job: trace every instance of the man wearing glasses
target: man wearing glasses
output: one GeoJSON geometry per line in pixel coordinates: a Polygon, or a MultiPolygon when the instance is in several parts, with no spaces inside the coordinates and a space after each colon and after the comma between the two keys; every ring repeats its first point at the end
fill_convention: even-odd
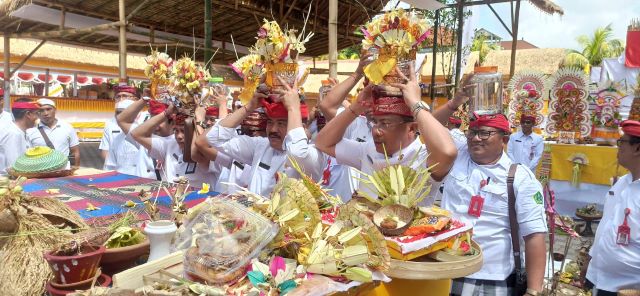
{"type": "Polygon", "coordinates": [[[594,242],[589,254],[591,259],[586,272],[587,287],[593,286],[593,295],[603,296],[612,295],[618,295],[618,291],[625,289],[640,290],[640,180],[640,121],[626,120],[620,125],[624,134],[618,141],[618,163],[623,167],[629,170],[629,174],[622,177],[615,183],[605,198],[603,217],[598,226],[594,242]]]}
{"type": "MultiPolygon", "coordinates": [[[[371,107],[370,103],[373,96],[373,85],[366,86],[358,96],[357,101],[330,121],[319,133],[316,140],[316,147],[321,151],[336,158],[339,163],[349,166],[370,174],[391,164],[402,164],[415,166],[425,165],[425,158],[427,166],[437,164],[431,176],[434,180],[439,181],[446,175],[455,159],[457,151],[447,129],[430,114],[428,106],[421,101],[421,92],[411,64],[411,74],[406,84],[397,84],[391,85],[402,90],[403,97],[379,97],[374,99],[370,123],[373,127],[371,131],[371,141],[361,142],[344,138],[345,132],[352,122],[371,107]],[[418,133],[423,137],[424,145],[420,139],[418,133]]],[[[367,186],[361,186],[359,190],[367,190],[367,186]]],[[[376,196],[373,192],[367,192],[370,196],[376,196]]]]}
{"type": "Polygon", "coordinates": [[[543,153],[544,147],[544,143],[543,139],[540,135],[533,133],[533,128],[536,124],[536,120],[535,116],[523,114],[520,119],[521,126],[521,130],[511,135],[507,147],[507,153],[513,162],[527,166],[534,174],[543,153]]]}
{"type": "MultiPolygon", "coordinates": [[[[507,177],[513,161],[502,150],[509,140],[510,127],[507,118],[501,114],[479,116],[474,114],[470,121],[469,128],[465,133],[466,143],[458,144],[459,149],[457,159],[443,183],[442,207],[470,221],[473,225],[473,238],[482,248],[484,255],[484,262],[480,271],[464,278],[454,279],[450,295],[511,295],[511,289],[515,286],[514,259],[513,255],[509,214],[507,177]]],[[[542,289],[546,259],[545,233],[547,232],[541,185],[530,170],[525,165],[518,165],[513,182],[515,198],[515,206],[519,235],[524,239],[526,251],[525,255],[527,278],[527,295],[537,295],[542,289]]],[[[442,123],[461,105],[468,100],[468,95],[462,91],[458,91],[455,98],[434,113],[442,123]]],[[[467,85],[470,77],[462,84],[467,85]]]]}

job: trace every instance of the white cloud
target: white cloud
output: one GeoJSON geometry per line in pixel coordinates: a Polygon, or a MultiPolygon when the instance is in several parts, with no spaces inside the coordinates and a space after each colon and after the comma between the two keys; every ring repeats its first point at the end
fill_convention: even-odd
{"type": "MultiPolygon", "coordinates": [[[[596,28],[612,24],[614,38],[625,40],[627,27],[632,18],[640,16],[640,0],[612,0],[608,1],[596,0],[556,0],[555,2],[563,8],[565,12],[564,16],[551,16],[542,12],[526,1],[522,1],[518,39],[524,39],[539,47],[546,48],[567,48],[580,49],[575,37],[581,35],[591,35],[596,28]]],[[[485,6],[480,9],[480,20],[476,27],[486,29],[501,36],[506,40],[512,39],[490,10],[485,6]]],[[[508,26],[510,22],[509,10],[510,5],[506,4],[493,5],[508,26]]]]}

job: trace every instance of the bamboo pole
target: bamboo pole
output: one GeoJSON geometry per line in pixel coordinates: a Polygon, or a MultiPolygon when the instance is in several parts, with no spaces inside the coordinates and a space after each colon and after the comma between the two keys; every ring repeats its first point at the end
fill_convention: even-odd
{"type": "Polygon", "coordinates": [[[328,23],[329,31],[329,38],[328,42],[329,46],[328,50],[329,60],[329,78],[337,78],[337,16],[338,4],[337,0],[329,0],[329,25],[328,23]]]}
{"type": "Polygon", "coordinates": [[[79,73],[75,72],[73,74],[73,81],[72,88],[73,86],[72,96],[74,97],[78,97],[78,84],[77,82],[78,78],[78,74],[79,73]]]}
{"type": "Polygon", "coordinates": [[[206,67],[210,73],[212,68],[210,63],[212,56],[212,50],[211,52],[212,44],[212,5],[211,0],[205,0],[204,3],[205,6],[204,11],[204,35],[205,33],[204,40],[204,62],[206,67]],[[205,63],[209,63],[208,65],[205,63]]]}
{"type": "Polygon", "coordinates": [[[10,83],[10,40],[5,31],[4,42],[4,50],[3,48],[4,56],[4,88],[3,86],[4,93],[3,97],[4,101],[4,109],[9,112],[10,110],[10,88],[11,90],[10,83]]]}
{"type": "Polygon", "coordinates": [[[47,69],[45,69],[45,79],[44,94],[45,96],[49,96],[49,87],[50,75],[50,71],[47,67],[47,69]]]}
{"type": "Polygon", "coordinates": [[[431,109],[434,110],[435,98],[435,87],[436,73],[437,47],[438,33],[440,25],[440,13],[441,9],[437,9],[435,15],[435,21],[433,38],[432,55],[432,63],[431,80],[430,89],[431,109]]]}
{"type": "Polygon", "coordinates": [[[120,82],[127,83],[127,76],[126,72],[127,62],[126,58],[127,54],[126,43],[126,30],[125,7],[125,0],[119,0],[119,27],[120,25],[119,32],[119,78],[120,82]]]}
{"type": "Polygon", "coordinates": [[[464,14],[465,0],[458,0],[457,11],[458,22],[457,35],[456,59],[455,78],[454,84],[457,86],[462,76],[461,74],[462,52],[462,38],[464,22],[464,14]]]}
{"type": "Polygon", "coordinates": [[[519,19],[520,11],[520,5],[521,1],[520,0],[516,0],[515,14],[515,18],[511,21],[513,21],[512,25],[513,29],[513,38],[511,51],[510,66],[510,78],[513,77],[515,70],[516,54],[518,38],[519,19]]]}

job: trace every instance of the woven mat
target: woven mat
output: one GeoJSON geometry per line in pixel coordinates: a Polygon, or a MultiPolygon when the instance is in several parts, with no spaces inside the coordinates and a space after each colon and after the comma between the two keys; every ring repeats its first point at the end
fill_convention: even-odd
{"type": "MultiPolygon", "coordinates": [[[[170,204],[171,200],[166,189],[157,190],[163,185],[159,181],[113,172],[98,174],[47,179],[30,179],[23,186],[24,191],[29,192],[32,196],[43,197],[55,197],[67,204],[89,223],[98,226],[108,224],[112,217],[131,211],[136,213],[140,219],[149,219],[144,210],[144,206],[138,196],[141,190],[152,193],[153,199],[158,193],[157,204],[161,220],[169,218],[171,213],[170,204]],[[135,206],[130,208],[123,205],[129,200],[136,202],[135,206]],[[91,211],[87,210],[88,202],[100,209],[91,211]],[[55,189],[59,190],[56,194],[55,189]]],[[[199,194],[195,191],[189,193],[185,200],[185,204],[189,208],[205,200],[207,196],[214,196],[219,193],[199,194]]],[[[164,181],[164,189],[169,184],[164,181]]]]}

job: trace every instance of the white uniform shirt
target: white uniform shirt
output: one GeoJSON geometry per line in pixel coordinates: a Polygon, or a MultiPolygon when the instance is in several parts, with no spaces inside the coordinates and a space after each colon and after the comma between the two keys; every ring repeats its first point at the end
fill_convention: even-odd
{"type": "MultiPolygon", "coordinates": [[[[508,210],[507,175],[512,162],[504,152],[497,163],[493,165],[479,165],[472,161],[466,144],[459,151],[451,171],[443,181],[444,187],[442,202],[442,207],[451,211],[455,215],[464,217],[473,224],[473,238],[480,246],[484,254],[482,270],[466,277],[477,279],[503,281],[513,272],[514,267],[508,210]],[[468,212],[471,199],[475,194],[484,197],[484,203],[480,217],[470,216],[468,212]],[[481,180],[489,180],[489,184],[480,189],[481,180]]],[[[527,167],[520,165],[516,172],[514,182],[514,189],[516,197],[516,210],[519,227],[519,233],[522,237],[535,233],[547,233],[547,228],[543,202],[542,187],[531,171],[527,167]]],[[[524,244],[520,245],[524,255],[524,244]]]]}
{"type": "Polygon", "coordinates": [[[9,123],[14,122],[13,116],[12,113],[2,110],[0,110],[0,126],[2,126],[3,127],[8,125],[9,123]]]}
{"type": "Polygon", "coordinates": [[[323,183],[323,187],[330,189],[329,193],[335,196],[339,196],[344,203],[348,202],[351,198],[354,191],[354,187],[353,184],[358,180],[353,180],[350,174],[351,168],[347,166],[338,163],[337,159],[331,156],[325,155],[325,166],[323,170],[323,182],[324,180],[324,171],[328,168],[330,173],[329,180],[329,184],[325,185],[323,183]]]}
{"type": "Polygon", "coordinates": [[[544,147],[544,143],[543,139],[540,135],[533,133],[529,135],[524,135],[521,130],[510,136],[507,148],[507,153],[513,162],[527,166],[534,174],[543,153],[544,147]]]}
{"type": "MultiPolygon", "coordinates": [[[[372,126],[370,126],[365,116],[358,116],[347,128],[343,137],[344,139],[348,139],[363,143],[372,140],[372,126]]],[[[347,179],[349,182],[349,188],[347,189],[344,180],[337,180],[337,182],[331,182],[335,187],[331,188],[339,192],[347,192],[347,190],[351,192],[349,196],[340,195],[343,200],[350,199],[351,195],[354,191],[358,190],[359,183],[358,179],[360,175],[357,171],[349,167],[339,164],[335,167],[332,167],[332,175],[342,176],[346,173],[340,172],[338,170],[348,170],[349,177],[347,179]]],[[[340,107],[337,111],[336,115],[345,111],[345,107],[340,107]]]]}
{"type": "Polygon", "coordinates": [[[120,132],[114,135],[111,139],[110,147],[108,151],[109,152],[104,164],[104,170],[114,170],[120,173],[137,176],[137,169],[139,150],[139,145],[135,145],[129,141],[126,140],[127,137],[124,133],[120,132]]]}
{"type": "MultiPolygon", "coordinates": [[[[217,124],[208,132],[207,137],[209,144],[227,155],[231,158],[244,164],[251,164],[251,169],[249,173],[249,179],[248,190],[252,192],[263,196],[268,197],[276,183],[276,172],[284,172],[289,177],[300,177],[296,170],[288,163],[286,151],[274,149],[270,145],[269,139],[265,137],[251,137],[237,134],[235,128],[228,128],[217,124]]],[[[291,156],[296,159],[301,167],[305,168],[305,172],[310,168],[317,166],[318,155],[320,152],[312,145],[308,145],[308,140],[303,128],[299,128],[291,131],[285,136],[283,146],[288,147],[287,151],[296,151],[291,156]]],[[[309,173],[315,180],[314,173],[309,173]]],[[[246,167],[243,171],[247,171],[246,167]]]]}
{"type": "MultiPolygon", "coordinates": [[[[341,140],[335,147],[336,158],[338,163],[352,167],[370,175],[375,171],[386,167],[389,163],[393,165],[397,164],[410,165],[415,169],[422,165],[426,165],[424,160],[428,157],[428,152],[425,145],[421,143],[417,137],[411,144],[393,155],[388,156],[388,163],[384,154],[377,152],[373,141],[368,141],[363,143],[347,139],[341,140]]],[[[378,196],[368,188],[372,185],[359,184],[359,192],[365,193],[373,197],[378,196]]],[[[431,204],[433,200],[428,198],[420,204],[425,205],[431,204]]],[[[437,186],[432,186],[431,193],[437,192],[437,186]]]]}
{"type": "Polygon", "coordinates": [[[70,153],[70,148],[80,145],[76,130],[68,123],[57,119],[55,124],[52,128],[40,122],[36,127],[28,129],[26,132],[31,147],[42,146],[48,147],[47,146],[46,142],[39,129],[42,128],[53,145],[55,150],[68,157],[70,153]]]}
{"type": "MultiPolygon", "coordinates": [[[[163,161],[163,165],[161,172],[165,180],[172,182],[179,177],[184,176],[190,181],[190,185],[196,188],[201,188],[203,183],[209,184],[213,187],[217,182],[220,171],[210,170],[210,166],[214,165],[212,161],[207,165],[203,165],[199,163],[188,163],[183,161],[183,153],[174,137],[160,137],[153,134],[151,149],[149,152],[150,157],[163,161]]],[[[215,163],[224,162],[223,157],[218,156],[215,163]]]]}
{"type": "Polygon", "coordinates": [[[30,146],[26,135],[14,122],[10,122],[8,126],[3,126],[0,130],[0,175],[7,175],[6,169],[12,167],[16,160],[25,153],[30,146]]]}
{"type": "Polygon", "coordinates": [[[599,289],[612,292],[616,292],[622,289],[640,289],[640,180],[632,181],[631,173],[621,177],[611,189],[605,199],[603,216],[597,228],[593,245],[590,251],[591,258],[586,277],[599,289]],[[630,228],[630,237],[629,244],[625,246],[616,244],[618,227],[623,224],[626,208],[630,208],[630,214],[627,219],[627,224],[630,228]]]}
{"type": "Polygon", "coordinates": [[[113,141],[113,139],[117,134],[122,133],[122,131],[118,125],[115,118],[111,119],[105,123],[105,126],[103,130],[103,135],[99,146],[99,150],[101,150],[108,151],[112,145],[113,141]]]}
{"type": "Polygon", "coordinates": [[[461,147],[467,144],[467,139],[464,133],[460,129],[456,128],[449,130],[449,132],[452,138],[453,139],[457,149],[461,149],[461,147]]]}

